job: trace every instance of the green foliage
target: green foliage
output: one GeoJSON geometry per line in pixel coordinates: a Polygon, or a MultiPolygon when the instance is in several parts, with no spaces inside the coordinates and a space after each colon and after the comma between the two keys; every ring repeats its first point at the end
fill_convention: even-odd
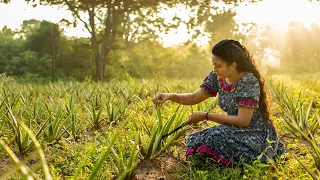
{"type": "Polygon", "coordinates": [[[39,25],[29,24],[25,25],[30,27],[29,32],[25,32],[26,38],[26,43],[25,48],[29,50],[37,52],[41,55],[53,55],[54,51],[58,51],[60,38],[61,34],[62,34],[60,29],[58,25],[47,21],[43,21],[39,22],[35,22],[35,23],[39,23],[39,25]]]}
{"type": "Polygon", "coordinates": [[[23,40],[14,38],[14,36],[18,33],[10,29],[8,29],[5,25],[0,31],[0,73],[2,73],[6,72],[5,70],[6,64],[10,61],[13,56],[18,56],[18,54],[22,51],[23,45],[23,40]]]}
{"type": "Polygon", "coordinates": [[[94,69],[94,61],[92,53],[92,51],[90,48],[90,43],[88,38],[84,38],[66,37],[62,36],[60,40],[59,55],[56,61],[56,67],[57,71],[61,72],[61,74],[58,74],[58,78],[69,77],[71,77],[77,80],[84,80],[87,76],[91,76],[95,73],[93,73],[94,69]]]}
{"type": "Polygon", "coordinates": [[[38,52],[28,51],[24,51],[17,56],[13,56],[11,60],[7,63],[5,67],[5,71],[8,75],[13,76],[24,76],[28,74],[33,74],[34,76],[43,77],[47,77],[51,75],[51,57],[49,56],[39,56],[38,52]]]}
{"type": "MultiPolygon", "coordinates": [[[[0,51],[3,50],[3,71],[9,75],[34,79],[51,78],[53,65],[55,68],[57,78],[64,79],[71,78],[82,80],[89,76],[94,76],[94,60],[90,46],[89,40],[85,38],[67,38],[58,33],[53,39],[50,33],[52,26],[54,31],[59,31],[58,27],[51,23],[44,21],[29,20],[24,22],[20,32],[16,33],[8,29],[2,31],[6,34],[10,34],[4,37],[11,39],[3,42],[10,43],[0,48],[0,51]],[[47,43],[40,45],[36,42],[44,36],[50,40],[40,40],[47,43]],[[22,38],[14,39],[13,36],[18,34],[22,37],[26,39],[25,42],[22,38]],[[11,42],[17,42],[19,46],[23,46],[26,51],[11,42]],[[7,47],[15,50],[14,52],[8,51],[7,47]],[[52,55],[52,44],[55,50],[52,55]],[[55,58],[55,63],[52,62],[53,55],[55,58]],[[53,44],[52,40],[55,40],[53,44]]],[[[181,46],[174,48],[164,48],[159,42],[146,40],[139,43],[134,42],[125,50],[112,50],[109,55],[110,62],[106,67],[106,76],[109,80],[113,78],[120,79],[126,79],[127,77],[148,78],[162,76],[181,78],[179,77],[187,78],[204,77],[211,69],[209,68],[210,60],[209,53],[205,52],[195,45],[181,46]]]]}
{"type": "MultiPolygon", "coordinates": [[[[292,135],[291,138],[303,140],[309,144],[313,151],[313,157],[315,165],[317,169],[318,175],[320,171],[320,145],[318,140],[318,133],[320,129],[320,117],[317,110],[312,108],[313,102],[313,98],[309,102],[305,99],[301,99],[301,90],[297,96],[291,95],[289,89],[284,86],[283,84],[279,83],[275,84],[271,82],[272,91],[275,98],[279,103],[285,115],[284,119],[287,125],[287,129],[290,133],[292,135]]],[[[298,160],[299,162],[307,171],[312,177],[314,179],[316,179],[316,173],[311,172],[305,164],[298,160]]]]}
{"type": "MultiPolygon", "coordinates": [[[[224,5],[217,7],[210,0],[200,1],[132,1],[132,0],[121,3],[105,1],[86,1],[78,0],[70,2],[63,0],[42,0],[39,4],[68,6],[75,18],[73,22],[61,21],[76,25],[79,20],[85,23],[85,28],[91,33],[91,38],[64,37],[60,25],[45,21],[40,21],[33,19],[24,21],[20,30],[14,31],[4,27],[0,32],[0,73],[18,76],[27,76],[31,78],[50,77],[55,73],[60,79],[83,80],[87,77],[96,77],[100,80],[106,79],[134,77],[141,78],[163,76],[180,78],[181,77],[196,77],[205,75],[209,68],[211,54],[209,49],[204,51],[191,43],[197,36],[208,36],[210,46],[225,38],[241,40],[252,52],[263,70],[277,71],[295,73],[310,71],[315,72],[319,70],[319,26],[314,24],[309,28],[305,27],[300,23],[291,23],[287,31],[282,34],[283,40],[279,40],[279,34],[270,27],[259,27],[252,24],[240,25],[235,22],[235,15],[234,8],[243,1],[236,1],[224,0],[224,5]],[[178,47],[164,48],[159,37],[159,32],[167,32],[182,23],[186,24],[190,34],[195,35],[189,41],[189,45],[182,45],[178,47]],[[189,18],[185,18],[178,15],[173,16],[173,21],[169,23],[162,17],[160,12],[177,5],[184,7],[190,11],[189,18]],[[281,60],[281,69],[271,67],[277,63],[268,61],[270,55],[281,60]],[[85,16],[78,16],[82,13],[86,13],[90,19],[84,19],[85,16]],[[246,32],[240,32],[241,25],[246,32]],[[106,20],[108,24],[115,23],[111,26],[106,26],[106,20]],[[24,63],[31,64],[22,67],[24,63]],[[34,64],[41,64],[36,68],[34,64]],[[36,52],[32,56],[30,52],[36,52]],[[288,66],[289,62],[293,66],[288,66]],[[113,15],[109,16],[108,12],[113,15]]],[[[35,5],[40,1],[27,0],[35,5]]],[[[247,2],[255,2],[255,0],[248,0],[247,2]]]]}
{"type": "MultiPolygon", "coordinates": [[[[107,83],[96,83],[89,80],[83,83],[75,82],[58,82],[47,84],[33,84],[19,83],[14,79],[3,76],[0,80],[0,85],[5,88],[0,93],[0,118],[6,120],[0,124],[2,128],[0,134],[3,141],[14,152],[19,152],[19,145],[16,141],[17,136],[20,136],[22,146],[26,155],[27,159],[21,160],[23,167],[34,167],[28,163],[37,161],[33,150],[37,148],[33,143],[32,138],[18,122],[23,122],[35,133],[35,137],[41,144],[47,160],[50,164],[49,168],[53,179],[75,179],[91,177],[97,179],[120,179],[133,178],[140,163],[147,161],[162,162],[164,153],[173,158],[179,158],[185,147],[184,136],[189,135],[184,133],[190,129],[188,126],[165,138],[161,135],[170,132],[185,121],[192,110],[203,111],[210,111],[217,105],[217,98],[210,99],[193,107],[179,106],[168,101],[161,107],[155,107],[150,98],[157,92],[190,92],[197,88],[202,79],[192,80],[174,80],[170,82],[165,79],[147,80],[129,79],[125,81],[113,80],[107,83]],[[115,115],[117,110],[125,113],[115,116],[105,110],[110,101],[113,107],[115,115]],[[94,121],[91,116],[92,112],[96,113],[99,125],[95,130],[93,126],[94,121]],[[10,128],[12,124],[16,124],[15,128],[10,128]],[[119,110],[123,107],[126,111],[119,110]],[[9,115],[11,110],[13,116],[9,115]],[[113,116],[114,120],[109,121],[113,116]]],[[[182,168],[182,172],[175,172],[176,177],[182,179],[266,179],[270,178],[299,179],[310,179],[310,175],[296,159],[290,157],[290,153],[286,161],[273,162],[267,165],[256,162],[232,169],[209,163],[207,169],[202,165],[198,166],[192,163],[182,168]]],[[[295,154],[304,166],[316,177],[316,162],[315,154],[312,148],[298,141],[287,143],[288,152],[295,154]]],[[[10,174],[5,175],[9,178],[22,177],[21,173],[15,173],[20,167],[13,168],[10,174]]],[[[34,170],[40,178],[46,176],[42,171],[34,170]]],[[[9,154],[1,147],[0,154],[5,160],[4,154],[9,154]]],[[[282,133],[286,131],[285,127],[280,126],[282,133]]],[[[180,158],[181,163],[186,164],[184,158],[180,158]]],[[[277,123],[286,122],[278,118],[277,123]]],[[[318,138],[316,135],[319,131],[315,131],[314,138],[318,138]]],[[[314,90],[311,86],[309,91],[314,90]]],[[[291,89],[295,89],[293,84],[291,89]]],[[[314,110],[310,110],[311,115],[314,110]]]]}
{"type": "Polygon", "coordinates": [[[113,136],[112,136],[109,144],[106,149],[102,154],[98,161],[96,163],[89,178],[90,180],[92,179],[96,179],[98,170],[102,167],[103,163],[107,157],[108,156],[113,144],[120,133],[122,128],[125,126],[128,121],[124,121],[120,128],[116,130],[116,131],[113,136]]]}
{"type": "Polygon", "coordinates": [[[48,165],[46,161],[45,156],[40,144],[37,139],[36,137],[28,127],[21,121],[16,121],[17,125],[18,126],[25,131],[32,141],[32,142],[36,148],[36,151],[27,158],[25,159],[31,158],[35,155],[39,155],[40,162],[36,164],[31,167],[29,167],[24,163],[26,162],[21,162],[18,157],[17,157],[9,146],[1,139],[0,138],[0,143],[2,147],[4,147],[5,151],[6,151],[13,162],[14,166],[11,170],[8,171],[4,174],[0,176],[1,179],[3,179],[10,176],[10,174],[11,174],[17,170],[19,170],[20,171],[22,175],[21,179],[40,179],[38,174],[36,174],[38,167],[42,168],[44,174],[44,178],[48,180],[51,180],[51,174],[50,174],[48,165]]]}
{"type": "Polygon", "coordinates": [[[145,41],[125,51],[112,51],[110,55],[111,64],[106,66],[106,77],[116,79],[126,79],[126,76],[138,78],[166,77],[171,78],[192,78],[203,77],[212,70],[210,67],[210,53],[206,52],[195,45],[183,45],[173,48],[164,48],[160,43],[156,42],[145,41]]]}

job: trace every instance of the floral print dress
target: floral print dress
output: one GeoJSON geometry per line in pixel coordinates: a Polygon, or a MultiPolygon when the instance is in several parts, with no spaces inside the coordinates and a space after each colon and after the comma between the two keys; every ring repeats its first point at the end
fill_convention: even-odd
{"type": "Polygon", "coordinates": [[[273,159],[286,152],[285,151],[283,144],[280,142],[274,127],[271,121],[263,120],[259,111],[258,112],[259,104],[260,88],[258,79],[251,73],[245,73],[238,81],[231,85],[227,85],[226,80],[218,80],[217,75],[212,71],[204,80],[202,85],[200,86],[204,91],[212,96],[219,94],[219,106],[229,115],[237,115],[239,106],[244,106],[250,108],[254,108],[254,112],[250,123],[248,127],[237,127],[230,125],[219,125],[190,134],[187,139],[187,148],[186,157],[200,152],[205,153],[220,163],[227,167],[231,167],[243,160],[245,163],[249,163],[260,158],[261,162],[267,162],[268,159],[273,159]]]}

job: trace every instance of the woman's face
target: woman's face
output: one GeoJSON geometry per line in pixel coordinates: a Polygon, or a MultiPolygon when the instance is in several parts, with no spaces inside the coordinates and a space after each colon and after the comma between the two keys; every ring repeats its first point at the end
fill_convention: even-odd
{"type": "Polygon", "coordinates": [[[219,80],[227,78],[231,76],[234,71],[232,71],[230,66],[229,66],[220,58],[218,56],[212,55],[213,70],[217,75],[219,80]]]}

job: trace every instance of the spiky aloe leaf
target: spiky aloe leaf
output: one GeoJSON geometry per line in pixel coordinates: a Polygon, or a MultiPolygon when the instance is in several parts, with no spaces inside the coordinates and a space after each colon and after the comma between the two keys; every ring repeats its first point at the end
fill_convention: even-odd
{"type": "Polygon", "coordinates": [[[135,138],[135,140],[131,150],[129,158],[127,163],[127,167],[131,167],[132,165],[136,163],[135,158],[135,154],[137,153],[138,155],[139,146],[138,147],[140,140],[140,133],[138,132],[135,138]]]}
{"type": "Polygon", "coordinates": [[[166,123],[161,134],[164,135],[162,134],[166,134],[168,133],[170,128],[172,124],[176,118],[178,114],[178,111],[181,106],[181,104],[179,104],[179,105],[176,109],[174,113],[171,117],[166,123]]]}
{"type": "Polygon", "coordinates": [[[299,163],[301,166],[302,164],[302,166],[314,180],[317,180],[318,179],[315,174],[311,172],[309,168],[302,162],[298,159],[300,158],[296,158],[298,157],[296,156],[293,154],[292,154],[299,163]]]}
{"type": "MultiPolygon", "coordinates": [[[[157,125],[156,128],[152,133],[152,134],[149,144],[147,152],[145,158],[146,159],[150,158],[151,156],[155,141],[157,136],[157,132],[159,128],[157,125]]],[[[157,124],[159,123],[154,123],[157,124]]]]}
{"type": "Polygon", "coordinates": [[[32,132],[23,122],[19,122],[20,126],[27,132],[34,144],[39,155],[40,161],[41,161],[44,174],[46,180],[51,180],[52,178],[50,173],[49,168],[46,161],[45,156],[40,144],[37,140],[35,136],[34,136],[32,132]]]}
{"type": "Polygon", "coordinates": [[[184,132],[188,129],[183,129],[179,131],[168,141],[168,143],[164,145],[164,147],[160,149],[160,151],[155,154],[155,155],[150,158],[151,160],[154,159],[155,159],[160,155],[167,149],[168,149],[168,148],[174,141],[175,140],[184,132]]]}
{"type": "Polygon", "coordinates": [[[110,151],[116,139],[119,135],[124,126],[127,124],[128,120],[129,119],[125,120],[122,124],[116,131],[111,138],[110,142],[109,143],[109,144],[106,149],[102,154],[101,156],[94,166],[93,170],[89,178],[89,180],[92,180],[96,178],[98,171],[102,166],[103,163],[109,154],[110,151]]]}

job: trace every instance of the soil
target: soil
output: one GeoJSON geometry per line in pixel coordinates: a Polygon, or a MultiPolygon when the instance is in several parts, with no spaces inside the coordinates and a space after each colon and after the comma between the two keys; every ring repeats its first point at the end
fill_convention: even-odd
{"type": "MultiPolygon", "coordinates": [[[[136,174],[134,178],[136,180],[173,180],[178,179],[178,175],[183,175],[184,167],[187,166],[187,162],[185,160],[185,140],[184,138],[188,136],[190,133],[201,130],[201,128],[197,127],[196,128],[192,128],[188,130],[184,133],[177,139],[182,139],[181,143],[176,143],[171,145],[171,147],[175,145],[176,151],[180,153],[174,155],[172,154],[164,153],[161,155],[156,159],[152,161],[148,160],[143,161],[137,165],[136,172],[136,174]]],[[[170,151],[170,148],[167,150],[170,151]]]]}
{"type": "Polygon", "coordinates": [[[12,166],[12,164],[10,158],[6,156],[3,156],[0,161],[0,175],[6,172],[6,170],[10,169],[12,166]]]}
{"type": "Polygon", "coordinates": [[[162,155],[157,158],[157,159],[152,161],[150,160],[146,160],[139,163],[136,169],[136,174],[134,178],[136,180],[147,180],[145,179],[152,180],[171,180],[178,179],[173,175],[176,174],[182,174],[183,172],[183,168],[186,164],[185,162],[178,159],[168,154],[162,154],[162,155]]]}
{"type": "MultiPolygon", "coordinates": [[[[3,155],[0,160],[0,176],[6,172],[7,170],[11,169],[12,165],[12,161],[11,160],[8,156],[4,155],[3,155]]],[[[21,161],[24,157],[23,155],[19,153],[15,153],[15,154],[18,158],[21,161]]]]}

